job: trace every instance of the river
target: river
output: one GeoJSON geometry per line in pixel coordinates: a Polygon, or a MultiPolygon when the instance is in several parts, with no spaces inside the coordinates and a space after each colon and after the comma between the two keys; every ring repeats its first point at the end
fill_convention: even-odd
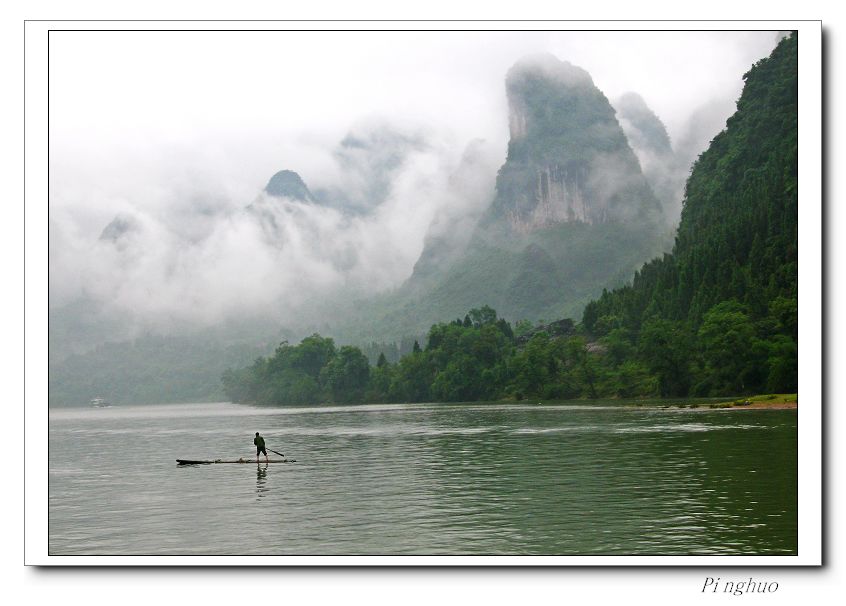
{"type": "Polygon", "coordinates": [[[625,407],[616,402],[583,404],[419,404],[262,408],[223,403],[50,410],[49,419],[49,555],[683,555],[795,555],[797,551],[797,410],[728,410],[625,407]],[[174,459],[254,459],[253,437],[256,431],[294,463],[178,466],[174,459]]]}

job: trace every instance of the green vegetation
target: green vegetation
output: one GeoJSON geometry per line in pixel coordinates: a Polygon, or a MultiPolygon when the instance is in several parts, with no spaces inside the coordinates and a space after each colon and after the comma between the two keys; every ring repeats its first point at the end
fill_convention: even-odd
{"type": "Polygon", "coordinates": [[[430,238],[414,273],[403,287],[366,305],[367,317],[356,318],[354,330],[340,331],[346,341],[365,340],[377,334],[389,339],[412,333],[424,333],[433,324],[488,304],[509,320],[574,317],[605,288],[621,287],[644,261],[668,249],[672,241],[665,232],[659,204],[647,182],[607,99],[584,70],[547,55],[519,62],[507,73],[506,86],[511,117],[526,128],[510,139],[507,158],[497,174],[495,197],[460,254],[439,265],[442,241],[430,238]],[[584,204],[583,215],[576,216],[573,207],[584,204]]]}
{"type": "MultiPolygon", "coordinates": [[[[332,339],[315,334],[295,346],[283,342],[269,358],[260,357],[249,367],[223,373],[224,390],[231,401],[271,405],[276,404],[357,403],[498,400],[655,397],[667,394],[666,384],[681,392],[698,377],[687,368],[686,341],[691,335],[667,335],[668,326],[654,322],[636,347],[621,328],[594,342],[576,329],[551,335],[550,326],[533,327],[521,336],[489,306],[471,310],[464,318],[431,326],[424,349],[416,341],[411,352],[391,364],[382,353],[373,367],[359,348],[351,346],[336,347],[332,339]]],[[[795,395],[747,398],[752,401],[796,401],[795,395]]],[[[733,395],[750,393],[730,382],[726,391],[714,394],[733,395]]],[[[702,405],[731,408],[736,402],[711,401],[702,405]]],[[[699,367],[706,377],[712,370],[706,365],[699,367]]]]}
{"type": "MultiPolygon", "coordinates": [[[[89,347],[114,331],[113,323],[95,322],[96,315],[85,305],[73,311],[88,327],[83,339],[72,334],[58,317],[51,315],[49,387],[50,405],[84,404],[97,395],[122,403],[193,401],[222,399],[263,404],[450,401],[501,399],[633,398],[726,398],[695,405],[730,405],[760,393],[789,394],[797,390],[798,329],[797,248],[797,41],[795,33],[749,71],[736,113],[694,165],[687,184],[683,211],[672,252],[634,269],[664,247],[649,209],[656,206],[603,96],[588,82],[560,90],[532,77],[513,84],[512,93],[524,101],[520,109],[527,117],[527,135],[512,145],[497,182],[497,198],[465,253],[428,284],[407,287],[389,300],[355,302],[355,328],[335,329],[343,343],[362,343],[378,335],[388,343],[338,347],[333,340],[314,334],[295,346],[284,341],[273,353],[272,346],[292,333],[268,335],[266,327],[170,338],[150,337],[89,347]],[[516,201],[535,200],[537,171],[555,165],[569,186],[590,190],[586,167],[592,159],[619,151],[622,180],[607,208],[621,212],[614,222],[544,224],[527,233],[509,233],[507,225],[520,208],[516,201]],[[580,316],[581,322],[561,331],[537,321],[580,316]],[[621,214],[630,202],[638,210],[629,216],[621,214]],[[516,321],[513,326],[492,310],[516,321]]],[[[326,333],[331,313],[308,328],[326,333]]]]}
{"type": "MultiPolygon", "coordinates": [[[[362,352],[352,346],[336,350],[332,341],[315,335],[295,347],[284,343],[270,359],[259,358],[251,367],[224,375],[225,390],[232,400],[265,403],[392,401],[400,402],[631,397],[745,396],[764,392],[788,394],[797,390],[797,42],[795,34],[783,40],[770,57],[757,63],[745,76],[746,84],[736,113],[695,164],[687,184],[684,208],[673,252],[644,265],[629,285],[604,293],[585,307],[581,324],[558,335],[520,321],[516,331],[489,306],[473,309],[462,319],[431,326],[424,349],[418,345],[392,365],[383,354],[372,369],[362,352]]],[[[525,250],[526,264],[513,264],[522,273],[517,287],[529,290],[537,278],[528,269],[559,265],[561,261],[543,250],[543,240],[536,240],[525,250]]],[[[508,266],[491,253],[485,257],[502,272],[508,266]]],[[[707,404],[714,407],[737,405],[732,401],[707,404]]]]}
{"type": "Polygon", "coordinates": [[[673,252],[644,265],[630,285],[604,294],[584,309],[583,329],[600,337],[621,339],[640,350],[638,358],[657,379],[661,396],[709,395],[796,391],[798,327],[797,320],[797,40],[795,34],[782,41],[770,57],[759,61],[745,76],[746,84],[735,114],[695,164],[687,184],[684,208],[673,252]]]}
{"type": "MultiPolygon", "coordinates": [[[[476,240],[460,259],[440,275],[436,284],[421,289],[407,288],[359,306],[354,330],[342,329],[333,333],[346,342],[361,342],[379,334],[386,340],[398,339],[407,334],[425,335],[431,325],[450,317],[463,316],[469,309],[488,304],[509,319],[534,323],[541,320],[578,316],[587,304],[602,293],[602,286],[623,286],[643,261],[662,251],[663,238],[654,239],[654,232],[640,225],[613,223],[591,225],[582,223],[562,223],[524,236],[506,235],[476,240]]],[[[397,360],[385,349],[389,361],[397,360]]]]}
{"type": "Polygon", "coordinates": [[[259,358],[249,367],[223,373],[225,392],[232,401],[265,404],[335,402],[403,402],[488,400],[506,398],[560,398],[614,394],[613,380],[603,376],[601,363],[591,354],[584,338],[577,336],[565,339],[552,337],[542,330],[536,332],[521,346],[510,325],[487,305],[470,311],[464,318],[431,326],[425,349],[416,344],[411,353],[392,364],[381,354],[375,367],[371,367],[363,353],[356,347],[346,346],[336,349],[333,341],[314,334],[295,347],[283,342],[271,358],[259,358]]]}

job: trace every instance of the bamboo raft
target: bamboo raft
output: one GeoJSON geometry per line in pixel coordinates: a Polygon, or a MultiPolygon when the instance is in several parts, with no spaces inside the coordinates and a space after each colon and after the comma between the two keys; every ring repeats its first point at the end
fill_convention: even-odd
{"type": "MultiPolygon", "coordinates": [[[[177,465],[197,465],[220,464],[239,464],[256,463],[257,461],[252,458],[246,459],[240,458],[236,460],[225,460],[221,459],[211,460],[198,460],[176,459],[177,465]]],[[[263,458],[259,458],[258,463],[291,463],[296,462],[295,460],[283,459],[272,459],[264,460],[263,458]]]]}

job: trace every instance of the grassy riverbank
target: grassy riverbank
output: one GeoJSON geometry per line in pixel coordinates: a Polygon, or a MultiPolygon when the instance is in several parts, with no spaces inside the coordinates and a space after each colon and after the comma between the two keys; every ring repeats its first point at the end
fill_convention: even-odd
{"type": "Polygon", "coordinates": [[[716,409],[798,409],[798,394],[766,394],[737,398],[732,400],[706,399],[689,399],[684,401],[670,400],[640,401],[627,406],[644,407],[654,407],[666,409],[671,408],[716,409]]]}
{"type": "Polygon", "coordinates": [[[798,394],[768,394],[766,395],[760,395],[709,405],[713,408],[737,408],[760,409],[796,409],[798,406],[798,394]]]}
{"type": "MultiPolygon", "coordinates": [[[[715,402],[702,405],[688,405],[688,407],[699,407],[713,409],[796,409],[798,406],[798,394],[764,394],[720,402],[715,402]]],[[[685,407],[685,405],[680,405],[677,407],[685,407]]]]}

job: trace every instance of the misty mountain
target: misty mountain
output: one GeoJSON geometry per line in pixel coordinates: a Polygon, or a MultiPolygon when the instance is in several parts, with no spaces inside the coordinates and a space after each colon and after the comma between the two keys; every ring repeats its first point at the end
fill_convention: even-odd
{"type": "Polygon", "coordinates": [[[315,190],[315,198],[321,204],[352,216],[362,216],[373,212],[391,197],[397,180],[416,156],[432,151],[430,144],[422,133],[407,131],[379,121],[361,124],[350,130],[334,149],[332,156],[338,168],[339,182],[315,190]]]}
{"type": "MultiPolygon", "coordinates": [[[[490,304],[506,319],[551,320],[578,316],[585,304],[606,289],[621,285],[643,261],[668,248],[666,205],[658,180],[641,157],[646,149],[657,157],[666,152],[668,138],[657,117],[635,101],[616,112],[585,70],[548,55],[523,59],[505,77],[510,137],[504,162],[501,149],[477,139],[462,149],[429,133],[376,121],[354,126],[333,148],[326,172],[294,172],[294,166],[278,166],[252,200],[229,200],[221,193],[174,195],[150,206],[128,204],[90,237],[71,228],[51,229],[51,240],[79,259],[95,258],[95,264],[64,263],[62,255],[51,256],[51,298],[55,280],[64,296],[50,308],[51,403],[81,404],[97,394],[120,402],[212,398],[219,393],[218,366],[199,350],[225,352],[228,360],[272,347],[280,334],[293,342],[316,331],[342,343],[392,342],[425,334],[433,323],[463,316],[470,309],[490,304]],[[154,389],[146,383],[170,376],[174,364],[185,370],[178,387],[154,389]],[[85,273],[63,284],[63,268],[84,267],[85,273]]],[[[694,150],[707,134],[692,130],[686,150],[694,150]]],[[[714,128],[719,132],[720,111],[704,111],[714,128]]]]}
{"type": "Polygon", "coordinates": [[[448,192],[451,200],[442,205],[430,224],[425,236],[423,250],[414,267],[406,286],[416,290],[436,279],[445,267],[449,267],[464,254],[480,218],[490,204],[495,192],[495,151],[484,140],[474,140],[466,147],[458,167],[450,176],[448,182],[448,192]]]}
{"type": "Polygon", "coordinates": [[[693,109],[678,140],[674,146],[676,152],[682,165],[689,167],[697,160],[698,156],[706,150],[713,138],[725,129],[727,120],[736,110],[736,102],[729,99],[712,99],[693,109]]]}
{"type": "Polygon", "coordinates": [[[272,176],[264,190],[269,196],[278,197],[283,197],[302,202],[314,202],[314,197],[298,173],[290,170],[281,170],[272,176]]]}
{"type": "Polygon", "coordinates": [[[497,177],[497,194],[483,222],[486,227],[498,226],[509,234],[525,234],[562,223],[575,222],[590,224],[617,223],[626,221],[653,222],[660,214],[660,207],[643,175],[612,107],[586,71],[548,54],[522,60],[510,69],[506,78],[510,135],[507,158],[497,177]]]}
{"type": "MultiPolygon", "coordinates": [[[[697,161],[687,182],[685,203],[673,251],[645,264],[628,286],[604,293],[585,307],[580,325],[569,319],[536,325],[517,323],[518,334],[488,306],[470,310],[465,317],[433,324],[422,348],[418,346],[392,366],[384,355],[370,368],[362,351],[351,346],[337,351],[332,340],[314,335],[297,346],[283,345],[268,359],[257,359],[251,366],[226,373],[223,379],[227,395],[234,402],[277,405],[282,403],[439,402],[630,397],[704,397],[794,393],[797,388],[798,334],[797,232],[798,120],[797,40],[795,35],[782,41],[769,58],[757,62],[745,77],[746,83],[735,113],[697,161]]],[[[567,281],[557,282],[552,290],[542,285],[559,276],[558,263],[549,252],[554,242],[544,247],[533,241],[506,265],[497,260],[504,279],[512,269],[517,273],[509,287],[512,302],[528,306],[567,290],[567,281]]],[[[514,222],[514,213],[500,213],[501,228],[521,234],[527,222],[514,222]]],[[[605,227],[614,223],[610,218],[605,224],[564,221],[574,226],[605,227]]],[[[537,204],[548,203],[540,191],[534,191],[537,204]]],[[[533,228],[535,235],[550,230],[543,225],[533,228]]],[[[455,265],[466,264],[466,254],[455,265]]]]}
{"type": "Polygon", "coordinates": [[[665,126],[658,116],[650,109],[643,98],[635,92],[627,92],[617,99],[614,104],[619,122],[636,154],[640,151],[662,156],[666,156],[672,154],[671,142],[665,126]]]}
{"type": "Polygon", "coordinates": [[[127,215],[117,215],[109,224],[104,227],[98,239],[116,244],[135,233],[141,230],[141,226],[134,217],[127,215]]]}
{"type": "Polygon", "coordinates": [[[424,249],[409,281],[383,304],[384,314],[365,331],[380,325],[385,332],[420,330],[437,321],[462,316],[469,309],[487,304],[509,319],[554,319],[578,314],[585,303],[610,285],[620,285],[637,266],[667,246],[661,205],[647,181],[608,100],[584,70],[549,55],[522,59],[510,69],[505,80],[509,109],[510,138],[505,162],[499,169],[490,205],[480,214],[472,233],[462,230],[463,240],[458,244],[446,237],[427,237],[424,249]]]}
{"type": "Polygon", "coordinates": [[[618,120],[625,133],[631,147],[638,159],[644,175],[662,206],[663,214],[668,225],[673,225],[678,221],[685,182],[689,169],[691,158],[684,158],[675,152],[664,124],[639,94],[628,91],[614,102],[618,120]]]}

